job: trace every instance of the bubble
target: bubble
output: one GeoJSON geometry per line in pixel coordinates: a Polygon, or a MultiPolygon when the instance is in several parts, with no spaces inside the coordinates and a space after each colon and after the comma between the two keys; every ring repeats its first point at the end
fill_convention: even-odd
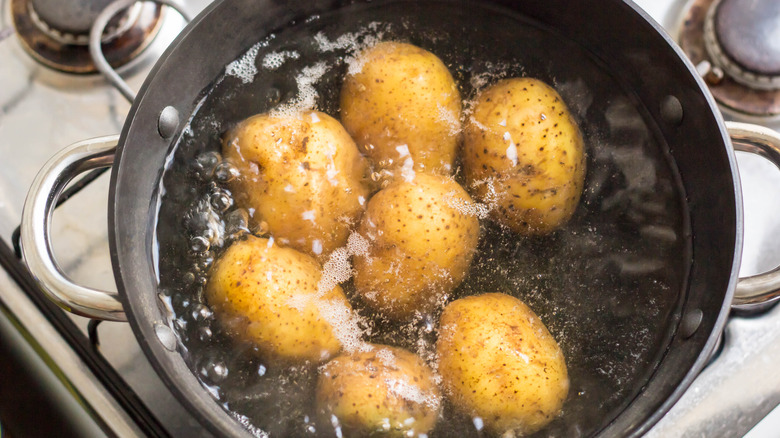
{"type": "Polygon", "coordinates": [[[246,210],[242,209],[237,209],[228,213],[225,218],[225,230],[228,235],[233,237],[237,237],[237,235],[243,234],[249,232],[248,226],[249,222],[249,216],[246,210]]]}
{"type": "Polygon", "coordinates": [[[218,164],[222,161],[222,157],[218,152],[212,151],[199,155],[196,159],[193,168],[197,176],[203,180],[207,180],[211,178],[218,164]]]}
{"type": "Polygon", "coordinates": [[[195,274],[191,272],[187,272],[182,276],[182,280],[185,285],[191,285],[195,283],[195,274]]]}
{"type": "Polygon", "coordinates": [[[219,212],[224,212],[228,210],[233,204],[233,199],[227,191],[222,190],[218,190],[210,196],[210,201],[215,210],[219,212]]]}
{"type": "Polygon", "coordinates": [[[202,272],[208,271],[208,270],[214,262],[215,258],[213,251],[205,251],[196,259],[195,263],[195,267],[197,271],[202,272]]]}
{"type": "Polygon", "coordinates": [[[240,174],[239,170],[231,163],[227,161],[223,161],[217,165],[214,171],[214,175],[219,183],[227,183],[237,178],[240,174]]]}
{"type": "Polygon", "coordinates": [[[424,317],[423,322],[423,329],[424,333],[429,334],[433,332],[435,328],[435,325],[431,315],[427,313],[424,317]]]}
{"type": "Polygon", "coordinates": [[[191,315],[193,320],[197,322],[202,322],[212,320],[214,317],[212,310],[204,304],[196,304],[192,310],[191,315]]]}
{"type": "Polygon", "coordinates": [[[210,241],[206,237],[200,236],[195,236],[190,239],[190,250],[196,253],[201,253],[209,250],[210,246],[210,241]]]}
{"type": "MultiPolygon", "coordinates": [[[[260,235],[264,235],[268,233],[269,233],[269,225],[266,221],[262,221],[258,224],[257,233],[260,235]]],[[[273,238],[270,239],[273,240],[273,238]]]]}
{"type": "Polygon", "coordinates": [[[182,318],[178,318],[176,319],[175,319],[173,324],[177,331],[181,334],[186,330],[188,324],[187,321],[182,318]]]}
{"type": "Polygon", "coordinates": [[[212,339],[213,335],[213,333],[210,327],[206,326],[203,326],[199,327],[197,332],[198,336],[198,339],[203,342],[206,342],[212,339]]]}
{"type": "Polygon", "coordinates": [[[205,358],[199,370],[200,375],[208,381],[215,384],[222,382],[229,375],[229,370],[223,361],[212,358],[205,358]]]}

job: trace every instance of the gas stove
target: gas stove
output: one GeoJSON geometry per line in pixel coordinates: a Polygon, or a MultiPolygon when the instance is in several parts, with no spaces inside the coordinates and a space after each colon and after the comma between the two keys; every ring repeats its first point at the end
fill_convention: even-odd
{"type": "MultiPolygon", "coordinates": [[[[194,418],[179,404],[150,367],[128,324],[103,322],[99,325],[60,310],[55,306],[23,290],[32,286],[20,265],[11,263],[15,229],[19,224],[24,198],[35,174],[56,151],[76,141],[120,132],[130,105],[123,95],[99,75],[87,73],[96,70],[85,44],[90,24],[64,20],[68,14],[51,13],[50,7],[79,1],[0,0],[0,235],[4,269],[0,271],[0,345],[13,353],[47,393],[47,397],[62,410],[70,431],[79,436],[209,436],[194,418]],[[18,13],[32,3],[35,7],[35,16],[19,18],[18,13]],[[57,53],[65,45],[70,52],[57,53]]],[[[720,351],[676,405],[647,435],[655,437],[684,436],[749,436],[753,438],[776,436],[780,423],[780,377],[774,365],[780,362],[780,308],[775,307],[755,316],[732,316],[727,326],[720,351]]],[[[62,267],[75,282],[108,290],[115,288],[107,240],[107,209],[108,175],[101,175],[65,203],[54,214],[52,235],[57,258],[62,267]]],[[[773,237],[780,231],[780,171],[759,157],[738,154],[745,209],[745,240],[741,276],[767,271],[780,264],[780,240],[773,237]]],[[[130,6],[107,23],[106,34],[126,35],[119,52],[107,50],[106,59],[117,67],[131,90],[138,90],[158,55],[186,24],[178,13],[148,2],[130,6]]],[[[698,7],[712,0],[639,0],[635,1],[673,36],[682,35],[681,44],[705,77],[723,97],[725,117],[756,121],[780,131],[780,121],[754,114],[755,105],[745,110],[730,100],[735,93],[723,79],[723,66],[704,63],[703,48],[696,44],[704,40],[705,29],[697,30],[698,7]]],[[[110,1],[94,1],[91,9],[74,12],[73,17],[96,16],[110,1]]],[[[208,4],[208,0],[187,0],[185,11],[194,16],[208,4]]]]}

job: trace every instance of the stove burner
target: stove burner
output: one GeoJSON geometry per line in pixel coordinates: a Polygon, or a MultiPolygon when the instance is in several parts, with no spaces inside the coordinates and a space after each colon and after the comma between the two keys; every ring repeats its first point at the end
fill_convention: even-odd
{"type": "MultiPolygon", "coordinates": [[[[47,66],[68,73],[85,74],[98,72],[88,49],[89,31],[92,23],[108,2],[102,0],[98,1],[72,0],[65,2],[61,0],[11,0],[11,7],[14,25],[25,50],[38,61],[47,66]]],[[[117,68],[131,61],[148,46],[161,27],[162,21],[162,8],[154,3],[142,2],[134,5],[113,19],[104,33],[102,46],[104,55],[112,67],[117,68]]]]}
{"type": "Polygon", "coordinates": [[[748,4],[738,0],[719,0],[716,5],[711,7],[705,20],[705,47],[717,66],[724,69],[733,79],[750,87],[761,89],[780,89],[780,24],[780,3],[775,0],[750,0],[748,4]]]}
{"type": "Polygon", "coordinates": [[[725,110],[730,110],[734,114],[767,121],[780,118],[780,28],[780,3],[776,0],[692,0],[685,14],[679,37],[680,46],[695,65],[708,84],[713,95],[725,110]]]}

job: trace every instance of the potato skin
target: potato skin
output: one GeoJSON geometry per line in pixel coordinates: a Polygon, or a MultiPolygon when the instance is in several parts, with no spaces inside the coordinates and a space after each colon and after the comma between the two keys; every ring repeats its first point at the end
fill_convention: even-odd
{"type": "Polygon", "coordinates": [[[479,221],[469,208],[474,203],[464,189],[449,177],[417,173],[412,180],[398,179],[372,197],[368,204],[366,212],[358,227],[358,231],[370,244],[368,254],[354,256],[354,283],[356,291],[366,305],[391,320],[405,320],[413,316],[416,311],[423,313],[433,310],[463,279],[472,260],[479,238],[479,221]]]}
{"type": "Polygon", "coordinates": [[[360,72],[346,76],[341,93],[341,120],[360,148],[373,163],[376,170],[387,169],[391,171],[402,167],[408,158],[400,147],[406,144],[416,171],[424,170],[444,174],[452,173],[461,127],[461,103],[460,94],[452,76],[441,60],[430,52],[410,44],[394,42],[383,42],[367,50],[360,55],[357,62],[361,67],[360,72]]]}
{"type": "Polygon", "coordinates": [[[332,327],[324,317],[323,312],[351,312],[351,308],[340,286],[318,296],[317,285],[321,276],[320,264],[311,257],[293,249],[278,246],[267,239],[249,236],[246,240],[235,242],[222,254],[212,267],[206,288],[206,299],[223,325],[236,333],[238,338],[254,342],[268,359],[284,364],[297,364],[307,362],[319,363],[337,353],[341,347],[332,327]]]}
{"type": "Polygon", "coordinates": [[[491,205],[493,219],[519,233],[531,235],[547,234],[565,224],[571,217],[576,209],[583,189],[586,163],[582,136],[565,103],[554,89],[539,80],[530,78],[513,78],[500,81],[479,94],[471,117],[464,128],[463,168],[467,186],[476,198],[491,205]]]}
{"type": "Polygon", "coordinates": [[[542,428],[559,414],[569,389],[569,381],[564,356],[555,340],[534,312],[518,299],[505,294],[490,293],[458,299],[449,304],[441,315],[439,336],[436,346],[439,372],[445,392],[455,407],[465,414],[481,417],[488,429],[497,434],[512,430],[520,436],[532,433],[542,428]]]}
{"type": "Polygon", "coordinates": [[[370,351],[337,356],[321,368],[316,391],[316,402],[321,420],[324,424],[331,424],[331,415],[335,415],[345,436],[379,436],[394,437],[417,436],[433,429],[439,416],[441,408],[441,394],[435,382],[433,371],[416,355],[404,349],[380,345],[373,345],[370,351]]]}
{"type": "Polygon", "coordinates": [[[254,116],[242,122],[228,134],[223,145],[223,156],[238,168],[241,174],[231,185],[238,206],[253,210],[255,222],[265,221],[271,234],[277,241],[323,260],[330,252],[346,243],[350,226],[360,217],[369,194],[367,162],[340,123],[326,114],[314,111],[292,116],[262,114],[254,116]]]}

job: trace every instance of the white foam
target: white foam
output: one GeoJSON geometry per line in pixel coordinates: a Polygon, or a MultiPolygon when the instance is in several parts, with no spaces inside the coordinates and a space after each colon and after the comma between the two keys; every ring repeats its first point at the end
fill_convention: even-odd
{"type": "MultiPolygon", "coordinates": [[[[231,416],[243,426],[247,430],[251,433],[250,434],[256,438],[266,438],[270,436],[264,431],[254,426],[251,422],[248,417],[239,414],[231,411],[231,416]]],[[[218,401],[219,397],[214,396],[218,401]]]]}
{"type": "Polygon", "coordinates": [[[336,165],[334,160],[334,156],[337,150],[332,144],[328,144],[329,149],[326,153],[326,157],[329,159],[329,163],[326,166],[326,177],[331,185],[335,187],[339,185],[338,181],[336,177],[340,172],[336,169],[336,165]]]}
{"type": "Polygon", "coordinates": [[[376,353],[376,355],[379,360],[381,364],[389,368],[394,368],[396,365],[396,359],[394,354],[391,349],[385,348],[380,348],[376,353]]]}
{"type": "Polygon", "coordinates": [[[361,235],[353,232],[349,235],[347,245],[347,249],[350,254],[355,255],[359,255],[364,256],[368,255],[369,250],[370,246],[370,242],[361,235]]]}
{"type": "Polygon", "coordinates": [[[360,51],[374,46],[383,40],[384,32],[379,30],[380,24],[377,22],[372,22],[364,29],[358,32],[352,33],[346,33],[338,37],[335,41],[331,41],[323,33],[319,33],[314,36],[314,39],[320,52],[345,51],[344,61],[347,65],[347,74],[351,76],[360,73],[365,63],[365,58],[359,55],[360,51]]]}
{"type": "Polygon", "coordinates": [[[454,136],[458,134],[461,130],[461,124],[458,116],[456,112],[443,106],[441,104],[437,105],[438,113],[439,120],[446,124],[449,130],[449,134],[454,136]]]}
{"type": "Polygon", "coordinates": [[[330,255],[323,267],[323,272],[317,287],[318,293],[324,294],[331,290],[337,285],[348,280],[352,274],[352,267],[349,259],[350,255],[347,249],[342,247],[334,250],[330,255]]]}
{"type": "Polygon", "coordinates": [[[303,68],[300,74],[295,77],[298,90],[297,96],[289,102],[279,106],[270,112],[271,115],[277,117],[297,117],[303,112],[315,110],[318,94],[315,85],[329,69],[326,63],[321,62],[312,66],[308,66],[303,68]]]}
{"type": "Polygon", "coordinates": [[[510,131],[506,131],[503,135],[503,139],[509,142],[509,146],[507,148],[505,152],[507,157],[513,164],[513,166],[516,166],[518,162],[518,155],[516,146],[512,139],[510,131]]]}
{"type": "Polygon", "coordinates": [[[470,202],[461,198],[454,192],[449,192],[444,198],[445,204],[451,208],[466,216],[474,216],[480,219],[486,219],[491,209],[487,204],[472,201],[470,202]]]}
{"type": "Polygon", "coordinates": [[[437,411],[441,402],[440,397],[433,393],[425,393],[416,385],[401,379],[385,379],[385,383],[388,388],[388,392],[405,400],[418,404],[428,406],[432,411],[437,411]]]}
{"type": "Polygon", "coordinates": [[[323,250],[323,246],[321,240],[317,239],[314,239],[312,243],[312,252],[317,255],[321,254],[323,250]]]}
{"type": "Polygon", "coordinates": [[[340,343],[345,351],[349,353],[357,351],[365,351],[367,343],[362,340],[363,331],[360,327],[361,319],[352,309],[347,302],[340,300],[317,300],[317,304],[320,314],[323,318],[333,328],[333,334],[340,343]]]}
{"type": "Polygon", "coordinates": [[[301,215],[303,220],[308,220],[312,222],[315,222],[315,211],[313,210],[306,210],[308,211],[304,211],[301,215]]]}
{"type": "Polygon", "coordinates": [[[516,166],[518,162],[518,154],[516,146],[514,142],[510,141],[510,143],[506,150],[506,155],[509,160],[513,162],[513,166],[516,166]]]}
{"type": "Polygon", "coordinates": [[[477,120],[473,117],[470,117],[468,122],[474,124],[478,128],[483,131],[490,132],[492,131],[486,126],[482,124],[477,120]]]}
{"type": "Polygon", "coordinates": [[[292,59],[300,59],[300,54],[295,51],[282,51],[280,52],[272,52],[265,55],[262,62],[263,67],[269,70],[275,70],[281,67],[287,60],[292,59]]]}
{"type": "Polygon", "coordinates": [[[384,31],[378,31],[380,24],[377,22],[372,22],[366,28],[354,33],[346,33],[341,35],[334,41],[329,40],[321,31],[313,37],[318,48],[321,52],[329,52],[339,50],[345,50],[351,53],[355,53],[364,48],[371,47],[375,45],[383,39],[384,31]]]}
{"type": "Polygon", "coordinates": [[[400,145],[395,148],[401,158],[408,156],[410,156],[408,145],[404,144],[405,145],[400,145]]]}
{"type": "Polygon", "coordinates": [[[244,84],[251,83],[258,72],[255,62],[259,49],[268,44],[264,42],[261,42],[254,45],[238,59],[235,60],[226,66],[225,75],[238,77],[244,84]]]}
{"type": "Polygon", "coordinates": [[[405,181],[409,182],[413,181],[416,175],[414,169],[414,163],[412,157],[407,157],[404,162],[400,170],[401,174],[405,181]]]}

